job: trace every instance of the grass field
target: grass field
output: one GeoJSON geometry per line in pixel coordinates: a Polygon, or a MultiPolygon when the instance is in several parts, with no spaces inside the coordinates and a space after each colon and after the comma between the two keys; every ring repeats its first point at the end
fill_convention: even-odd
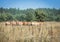
{"type": "Polygon", "coordinates": [[[0,23],[0,42],[60,42],[60,22],[41,22],[41,25],[37,26],[30,26],[24,25],[26,26],[15,26],[17,25],[14,26],[10,26],[12,25],[5,26],[4,23],[0,23]]]}

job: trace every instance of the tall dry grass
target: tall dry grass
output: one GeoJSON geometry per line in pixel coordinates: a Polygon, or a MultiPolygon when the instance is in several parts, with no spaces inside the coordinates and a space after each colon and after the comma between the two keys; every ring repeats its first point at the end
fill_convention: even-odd
{"type": "Polygon", "coordinates": [[[9,25],[5,26],[3,21],[1,24],[0,22],[0,42],[60,42],[60,22],[40,22],[40,25],[38,26],[26,26],[28,25],[22,26],[20,26],[16,25],[18,26],[14,25],[16,26],[9,25]]]}

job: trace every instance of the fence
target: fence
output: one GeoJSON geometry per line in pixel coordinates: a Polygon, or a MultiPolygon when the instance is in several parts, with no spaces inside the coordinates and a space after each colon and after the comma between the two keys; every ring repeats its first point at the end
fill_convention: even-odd
{"type": "Polygon", "coordinates": [[[0,42],[60,42],[60,22],[42,22],[41,25],[35,26],[26,26],[28,25],[24,26],[12,26],[10,25],[6,26],[2,23],[0,23],[0,42]]]}

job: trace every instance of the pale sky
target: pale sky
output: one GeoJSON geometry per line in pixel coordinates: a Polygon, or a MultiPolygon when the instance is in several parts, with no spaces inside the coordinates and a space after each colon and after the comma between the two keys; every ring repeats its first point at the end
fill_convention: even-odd
{"type": "Polygon", "coordinates": [[[0,0],[0,7],[9,8],[18,8],[22,9],[33,8],[60,8],[60,0],[0,0]]]}

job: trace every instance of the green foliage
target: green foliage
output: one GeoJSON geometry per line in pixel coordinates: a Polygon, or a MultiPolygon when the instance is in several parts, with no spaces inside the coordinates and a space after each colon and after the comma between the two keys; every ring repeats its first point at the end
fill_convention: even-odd
{"type": "Polygon", "coordinates": [[[35,13],[33,9],[28,9],[26,15],[26,20],[28,21],[32,21],[36,20],[35,13]]]}
{"type": "Polygon", "coordinates": [[[24,10],[20,10],[18,7],[18,9],[14,8],[8,8],[10,9],[1,7],[0,10],[0,21],[10,21],[14,20],[25,21],[60,21],[60,9],[58,9],[52,8],[54,9],[47,8],[43,8],[31,9],[32,8],[24,10]]]}
{"type": "Polygon", "coordinates": [[[13,20],[13,16],[10,14],[0,14],[0,21],[12,21],[13,20]]]}
{"type": "Polygon", "coordinates": [[[24,14],[20,14],[22,15],[17,15],[16,18],[16,20],[22,21],[26,21],[26,15],[24,14]]]}
{"type": "Polygon", "coordinates": [[[35,12],[37,20],[38,21],[45,21],[45,20],[47,16],[46,14],[39,12],[35,12]]]}

